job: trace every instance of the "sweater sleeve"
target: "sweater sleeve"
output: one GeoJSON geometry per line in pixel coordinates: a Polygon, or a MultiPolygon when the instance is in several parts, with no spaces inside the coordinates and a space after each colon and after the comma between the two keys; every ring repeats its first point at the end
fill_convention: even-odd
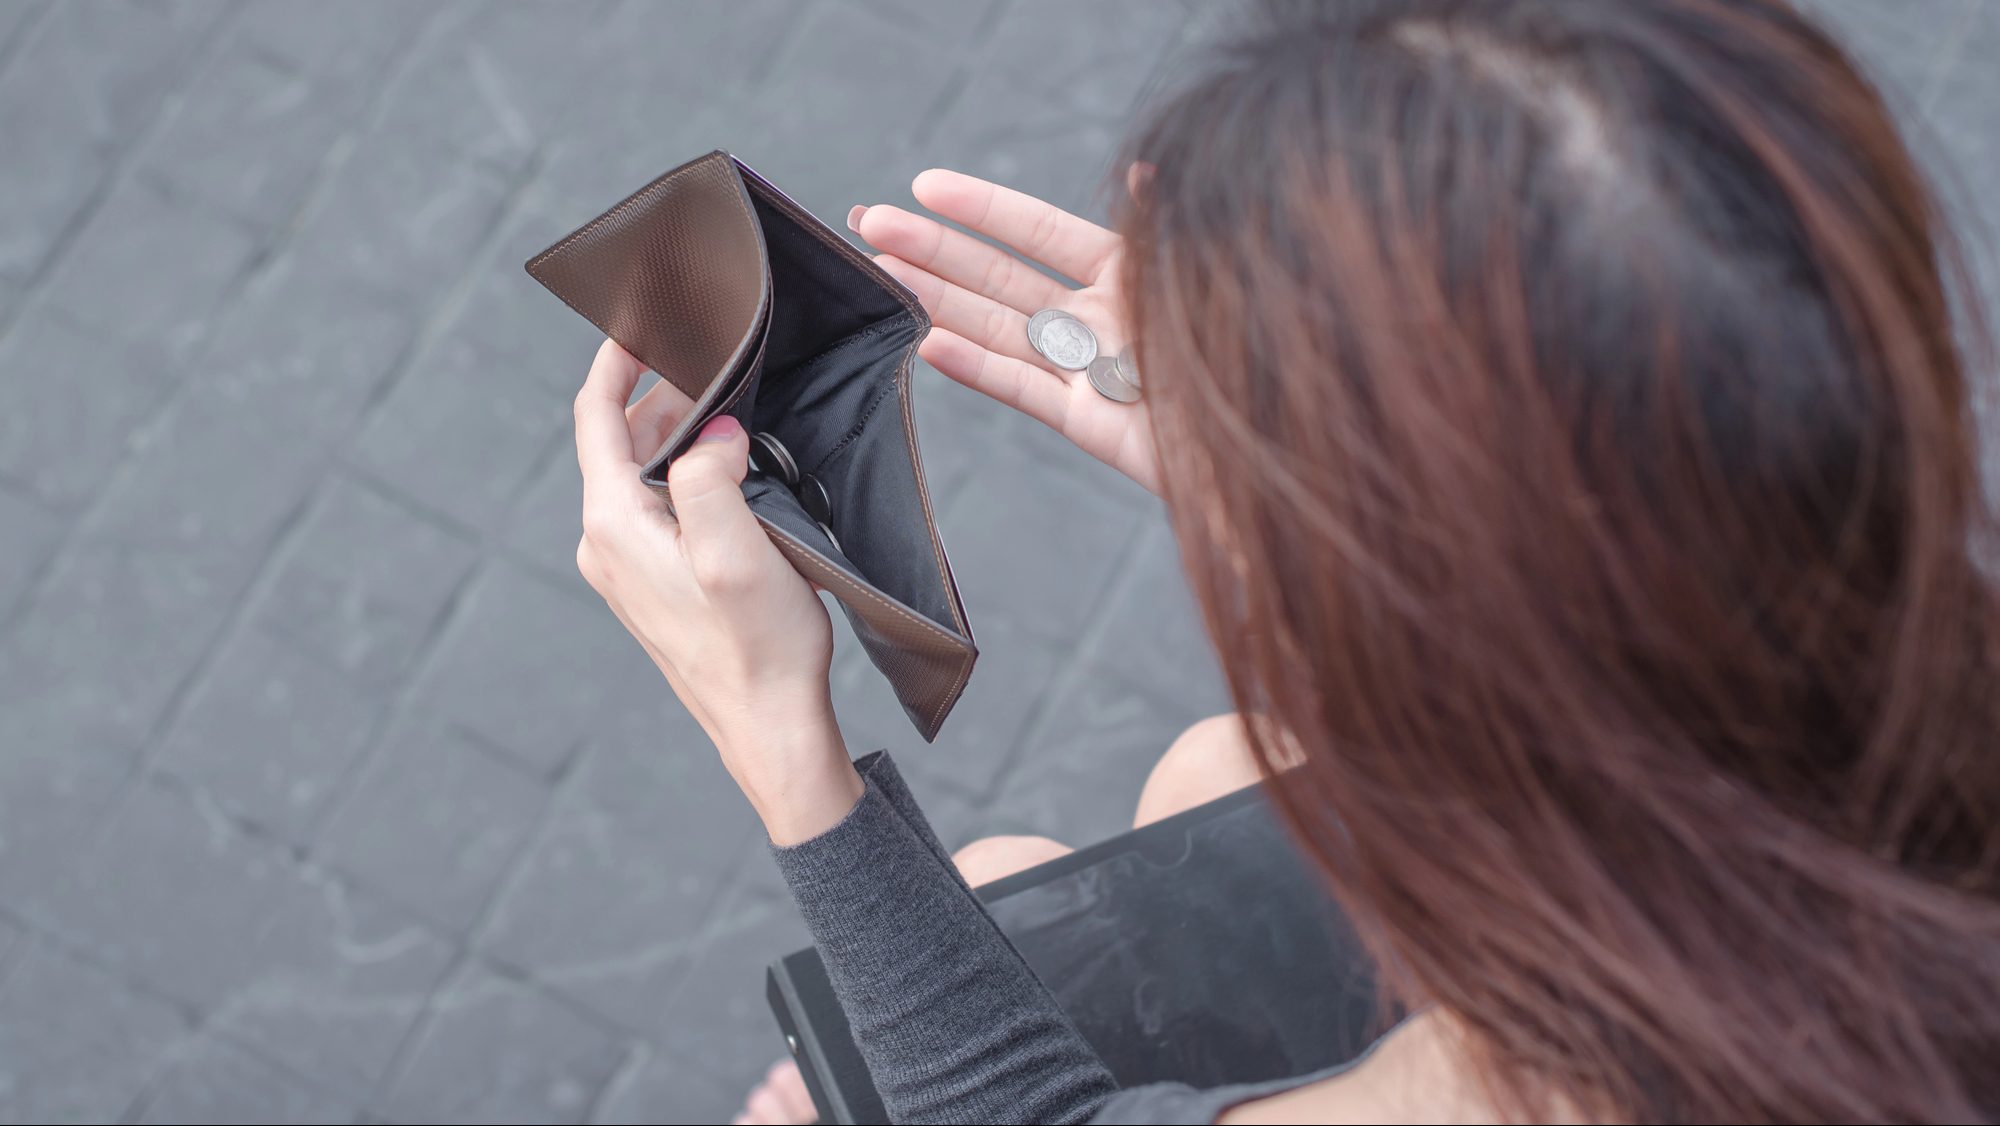
{"type": "Polygon", "coordinates": [[[814,939],[884,1106],[894,1122],[997,1122],[1066,1123],[1087,1121],[1117,1089],[1111,1075],[956,871],[885,753],[879,751],[856,762],[866,788],[863,797],[840,823],[815,839],[772,851],[814,939]]]}

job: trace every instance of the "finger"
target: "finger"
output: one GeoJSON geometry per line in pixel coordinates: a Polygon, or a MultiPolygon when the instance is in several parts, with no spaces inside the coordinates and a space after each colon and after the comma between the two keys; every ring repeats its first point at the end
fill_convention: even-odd
{"type": "Polygon", "coordinates": [[[968,228],[988,236],[1080,282],[1094,283],[1119,246],[1117,236],[1108,230],[1029,195],[970,176],[942,169],[930,169],[918,175],[912,185],[914,195],[924,206],[968,228]]]}
{"type": "Polygon", "coordinates": [[[888,204],[865,208],[850,224],[870,245],[955,284],[1028,315],[1062,301],[1069,293],[1068,287],[1042,273],[1022,259],[940,223],[888,204]]]}
{"type": "Polygon", "coordinates": [[[575,439],[586,492],[594,488],[607,489],[639,488],[630,432],[624,410],[644,367],[613,341],[607,340],[598,352],[586,380],[575,401],[575,439]]]}
{"type": "Polygon", "coordinates": [[[789,1116],[787,1122],[808,1122],[817,1121],[817,1108],[801,1082],[795,1089],[787,1089],[779,1092],[779,1097],[789,1116]]]}
{"type": "Polygon", "coordinates": [[[707,423],[691,449],[676,459],[669,469],[668,486],[681,532],[683,546],[696,582],[712,595],[726,591],[732,578],[743,574],[766,537],[739,489],[747,472],[748,438],[740,423],[726,414],[707,423]]]}
{"type": "Polygon", "coordinates": [[[692,406],[692,400],[671,383],[661,379],[625,410],[635,459],[649,460],[657,454],[669,434],[692,406]]]}
{"type": "Polygon", "coordinates": [[[1004,356],[1037,367],[1062,380],[1068,379],[1034,350],[1027,337],[1028,318],[1019,311],[947,281],[886,253],[875,258],[880,266],[916,294],[921,304],[930,312],[934,324],[1004,356]]]}
{"type": "Polygon", "coordinates": [[[919,355],[948,377],[1061,432],[1073,402],[1073,386],[1046,370],[995,353],[950,330],[934,327],[919,347],[919,355]]]}
{"type": "Polygon", "coordinates": [[[784,1060],[767,1074],[767,1083],[779,1096],[794,1121],[808,1121],[816,1117],[816,1110],[797,1064],[790,1060],[784,1060]]]}

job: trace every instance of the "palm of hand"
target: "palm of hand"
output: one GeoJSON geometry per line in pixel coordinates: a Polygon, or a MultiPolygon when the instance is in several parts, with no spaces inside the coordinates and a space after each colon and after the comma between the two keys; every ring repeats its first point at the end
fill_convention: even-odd
{"type": "Polygon", "coordinates": [[[916,293],[935,323],[919,353],[947,376],[1045,423],[1086,452],[1157,492],[1157,466],[1149,417],[1144,403],[1120,404],[1098,395],[1083,373],[1058,370],[1033,350],[1026,333],[1027,318],[1040,309],[1057,308],[1074,315],[1095,331],[1103,354],[1112,354],[1131,342],[1119,285],[1121,245],[1116,234],[1032,197],[957,173],[934,170],[921,174],[912,187],[919,201],[932,210],[1020,252],[1020,258],[932,220],[892,206],[872,206],[850,215],[849,225],[882,252],[877,263],[916,293]],[[1077,280],[1076,289],[1046,275],[1038,265],[1077,280]]]}
{"type": "MultiPolygon", "coordinates": [[[[1058,405],[1059,412],[1043,420],[1088,454],[1121,471],[1150,490],[1157,491],[1152,430],[1144,399],[1132,404],[1117,403],[1094,391],[1084,373],[1063,373],[1067,392],[1058,405]]],[[[1067,311],[1091,327],[1097,335],[1101,354],[1113,355],[1132,342],[1119,285],[1119,255],[1115,252],[1099,279],[1049,306],[1067,311]]]]}

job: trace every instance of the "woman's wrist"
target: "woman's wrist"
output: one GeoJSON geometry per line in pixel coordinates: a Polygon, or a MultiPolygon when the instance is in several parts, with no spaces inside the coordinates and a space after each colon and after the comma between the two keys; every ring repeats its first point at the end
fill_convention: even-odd
{"type": "Polygon", "coordinates": [[[751,800],[771,842],[781,847],[797,845],[819,836],[838,825],[859,802],[866,789],[852,763],[843,759],[838,765],[803,771],[779,780],[751,800]]]}
{"type": "Polygon", "coordinates": [[[865,788],[853,765],[829,707],[824,714],[797,722],[773,721],[759,724],[754,734],[731,738],[721,749],[722,757],[774,843],[782,847],[798,844],[817,836],[838,824],[861,798],[865,788]]]}

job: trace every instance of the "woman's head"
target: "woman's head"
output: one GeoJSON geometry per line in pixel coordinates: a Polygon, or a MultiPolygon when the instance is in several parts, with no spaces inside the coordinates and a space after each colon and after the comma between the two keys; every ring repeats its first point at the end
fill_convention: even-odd
{"type": "Polygon", "coordinates": [[[1879,100],[1833,43],[1780,2],[1415,1],[1281,8],[1225,46],[1141,129],[1131,156],[1154,167],[1123,216],[1127,276],[1169,502],[1187,564],[1240,705],[1268,717],[1261,750],[1295,739],[1307,758],[1277,789],[1287,815],[1410,992],[1458,1011],[1517,1107],[1546,1081],[1609,1112],[1645,1117],[1958,1116],[2000,1110],[1990,1059],[2000,1048],[2000,658],[1968,370],[1949,318],[1960,280],[1937,209],[1879,100]]]}

